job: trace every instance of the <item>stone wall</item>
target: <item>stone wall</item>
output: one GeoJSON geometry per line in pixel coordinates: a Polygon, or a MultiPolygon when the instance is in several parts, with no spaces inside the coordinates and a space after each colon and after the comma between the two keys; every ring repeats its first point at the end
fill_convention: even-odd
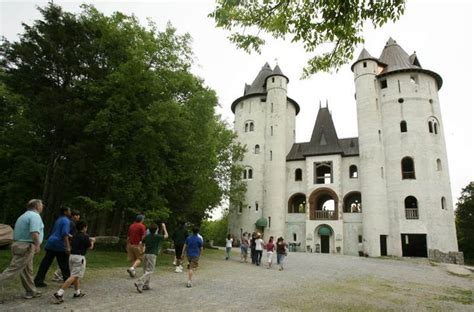
{"type": "Polygon", "coordinates": [[[436,262],[446,263],[450,263],[455,264],[464,265],[464,261],[463,252],[451,252],[445,253],[440,251],[436,249],[429,249],[428,252],[428,256],[429,260],[432,260],[436,262]]]}

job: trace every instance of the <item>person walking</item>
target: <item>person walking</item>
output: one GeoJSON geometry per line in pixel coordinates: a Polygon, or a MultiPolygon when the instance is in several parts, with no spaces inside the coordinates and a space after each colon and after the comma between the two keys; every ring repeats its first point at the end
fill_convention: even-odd
{"type": "Polygon", "coordinates": [[[231,235],[232,234],[228,234],[226,240],[226,255],[225,260],[229,260],[232,248],[233,240],[233,239],[231,235]]]}
{"type": "Polygon", "coordinates": [[[140,293],[144,290],[149,290],[151,289],[149,285],[151,277],[155,269],[156,263],[156,259],[158,255],[160,249],[160,245],[163,240],[168,238],[168,234],[165,223],[161,223],[161,231],[157,231],[159,226],[155,223],[150,226],[150,232],[143,240],[143,244],[145,248],[144,259],[143,261],[144,273],[134,284],[138,292],[140,293]]]}
{"type": "Polygon", "coordinates": [[[241,247],[240,245],[241,251],[241,262],[243,262],[247,263],[248,250],[249,246],[249,241],[247,237],[247,233],[245,233],[242,235],[241,242],[241,247]]]}
{"type": "Polygon", "coordinates": [[[251,236],[250,242],[251,258],[252,264],[256,264],[256,257],[255,246],[256,234],[254,231],[251,236]]]}
{"type": "Polygon", "coordinates": [[[188,264],[188,281],[185,287],[192,288],[192,280],[194,272],[198,267],[199,263],[199,259],[203,249],[203,239],[199,236],[199,228],[195,227],[193,230],[193,235],[189,236],[186,240],[183,249],[183,254],[187,254],[188,264]]]}
{"type": "Polygon", "coordinates": [[[185,223],[184,222],[180,222],[178,226],[178,227],[173,234],[173,239],[175,251],[175,260],[174,264],[176,267],[174,272],[179,273],[183,272],[183,268],[182,264],[183,262],[182,255],[183,247],[187,237],[188,237],[188,232],[185,227],[185,223]]]}
{"type": "Polygon", "coordinates": [[[53,296],[56,304],[60,304],[64,302],[63,297],[66,289],[73,285],[75,290],[73,297],[75,299],[84,297],[85,293],[80,290],[80,281],[84,276],[86,265],[86,259],[85,257],[88,249],[93,249],[95,242],[95,238],[90,238],[87,232],[87,223],[83,221],[78,221],[76,225],[76,233],[71,240],[71,253],[69,258],[70,276],[64,283],[59,290],[54,293],[53,296]]]}
{"type": "MultiPolygon", "coordinates": [[[[72,237],[77,233],[76,226],[77,222],[79,221],[81,216],[79,211],[75,209],[71,211],[71,215],[70,220],[71,221],[70,226],[70,230],[69,237],[70,235],[70,240],[72,240],[72,237]]],[[[58,267],[54,273],[53,276],[52,281],[57,282],[63,282],[64,280],[60,268],[58,267]]]]}
{"type": "Polygon", "coordinates": [[[39,253],[41,244],[44,236],[44,225],[40,215],[43,210],[43,204],[41,200],[37,199],[32,199],[27,204],[27,211],[22,214],[17,220],[15,224],[13,236],[13,242],[11,246],[12,257],[9,265],[0,275],[0,288],[8,280],[13,278],[19,274],[21,279],[22,285],[26,292],[24,299],[30,299],[41,296],[41,292],[36,289],[33,278],[33,263],[34,255],[39,253]]]}
{"type": "Polygon", "coordinates": [[[46,253],[41,262],[37,273],[35,277],[35,283],[36,287],[45,287],[47,286],[44,281],[47,273],[55,257],[62,274],[64,282],[69,278],[70,274],[69,265],[69,255],[71,250],[70,243],[70,220],[71,210],[67,207],[62,207],[60,211],[60,215],[55,222],[51,233],[45,246],[46,253]]]}
{"type": "Polygon", "coordinates": [[[277,241],[277,248],[276,246],[277,253],[277,257],[278,263],[280,267],[279,269],[280,271],[284,270],[284,261],[287,254],[287,245],[282,237],[279,237],[277,241]]]}
{"type": "Polygon", "coordinates": [[[267,256],[267,264],[268,264],[267,268],[270,269],[271,269],[272,265],[273,255],[275,248],[275,246],[273,242],[273,236],[270,236],[269,240],[266,246],[267,256]]]}
{"type": "Polygon", "coordinates": [[[142,241],[146,234],[146,228],[144,224],[144,215],[136,215],[135,222],[131,224],[128,230],[127,241],[127,256],[130,263],[131,261],[132,266],[126,270],[132,278],[136,276],[136,269],[141,263],[143,259],[143,250],[142,241]]]}
{"type": "Polygon", "coordinates": [[[256,259],[256,263],[254,263],[258,266],[260,266],[263,252],[264,242],[262,238],[260,233],[257,233],[255,241],[255,247],[256,259]]]}

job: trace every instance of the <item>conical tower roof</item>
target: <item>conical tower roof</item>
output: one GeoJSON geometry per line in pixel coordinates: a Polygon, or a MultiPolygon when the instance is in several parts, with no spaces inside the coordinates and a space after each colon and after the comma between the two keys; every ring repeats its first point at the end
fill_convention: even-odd
{"type": "Polygon", "coordinates": [[[387,65],[381,73],[386,73],[400,70],[409,69],[420,69],[421,67],[415,65],[410,61],[410,57],[403,49],[400,45],[398,45],[394,39],[390,37],[381,54],[379,60],[383,63],[387,65]]]}
{"type": "Polygon", "coordinates": [[[351,69],[353,72],[353,68],[358,62],[366,60],[372,60],[378,63],[380,63],[380,61],[376,58],[371,55],[365,48],[363,48],[356,61],[352,64],[351,69]]]}
{"type": "Polygon", "coordinates": [[[342,153],[343,151],[339,144],[339,140],[337,134],[331,114],[327,107],[320,107],[316,120],[311,139],[308,145],[304,154],[306,156],[312,155],[329,154],[333,154],[342,153]]]}
{"type": "Polygon", "coordinates": [[[273,72],[270,66],[267,61],[262,68],[250,86],[246,94],[265,93],[266,91],[264,87],[266,80],[269,76],[273,74],[273,72]]]}

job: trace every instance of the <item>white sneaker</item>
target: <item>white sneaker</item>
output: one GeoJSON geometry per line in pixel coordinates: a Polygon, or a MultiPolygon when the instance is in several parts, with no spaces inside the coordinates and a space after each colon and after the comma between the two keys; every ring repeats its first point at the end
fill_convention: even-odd
{"type": "Polygon", "coordinates": [[[175,270],[176,273],[182,273],[183,272],[182,269],[182,267],[181,269],[178,265],[175,270]]]}

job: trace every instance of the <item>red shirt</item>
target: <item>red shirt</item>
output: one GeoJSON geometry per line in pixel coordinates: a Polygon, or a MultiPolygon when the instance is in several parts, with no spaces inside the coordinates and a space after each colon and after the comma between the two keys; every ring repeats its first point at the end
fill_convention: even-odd
{"type": "Polygon", "coordinates": [[[266,247],[268,252],[272,251],[273,252],[275,247],[274,244],[269,242],[270,243],[267,243],[266,247]]]}
{"type": "Polygon", "coordinates": [[[138,245],[142,240],[146,233],[146,228],[144,224],[142,223],[136,222],[132,224],[131,224],[128,231],[128,242],[133,245],[138,245]]]}

